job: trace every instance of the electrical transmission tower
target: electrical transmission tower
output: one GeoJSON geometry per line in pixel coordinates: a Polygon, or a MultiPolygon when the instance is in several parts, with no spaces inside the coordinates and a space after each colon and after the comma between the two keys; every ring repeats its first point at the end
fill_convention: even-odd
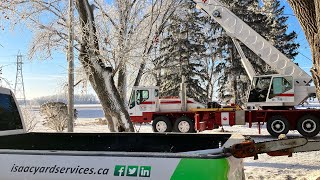
{"type": "Polygon", "coordinates": [[[1,66],[0,69],[0,87],[2,87],[2,67],[4,66],[1,66]]]}
{"type": "Polygon", "coordinates": [[[18,52],[17,59],[17,69],[16,76],[15,87],[14,89],[15,95],[18,101],[24,103],[25,106],[26,104],[25,92],[24,85],[22,69],[22,63],[23,65],[22,59],[22,55],[19,53],[18,52]]]}

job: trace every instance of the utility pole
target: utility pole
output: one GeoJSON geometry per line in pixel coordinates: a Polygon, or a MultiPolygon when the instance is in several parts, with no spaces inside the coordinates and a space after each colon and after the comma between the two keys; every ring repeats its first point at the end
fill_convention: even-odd
{"type": "Polygon", "coordinates": [[[74,127],[74,61],[73,42],[74,31],[73,24],[73,20],[74,16],[73,12],[74,12],[73,4],[73,0],[69,0],[69,25],[68,44],[68,118],[69,116],[68,123],[68,132],[73,132],[74,127]]]}

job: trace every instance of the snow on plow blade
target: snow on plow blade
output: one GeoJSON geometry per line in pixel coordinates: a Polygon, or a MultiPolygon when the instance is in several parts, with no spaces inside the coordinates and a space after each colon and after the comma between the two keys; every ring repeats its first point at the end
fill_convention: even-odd
{"type": "Polygon", "coordinates": [[[158,180],[171,179],[175,180],[184,179],[241,179],[243,176],[243,170],[242,159],[238,159],[223,155],[204,156],[183,154],[178,152],[195,151],[205,149],[215,149],[223,145],[229,146],[243,140],[242,136],[233,137],[229,134],[178,134],[168,133],[169,134],[144,133],[34,133],[4,136],[0,137],[0,167],[1,179],[12,180],[54,180],[58,179],[69,180],[132,179],[160,179],[158,180]]]}

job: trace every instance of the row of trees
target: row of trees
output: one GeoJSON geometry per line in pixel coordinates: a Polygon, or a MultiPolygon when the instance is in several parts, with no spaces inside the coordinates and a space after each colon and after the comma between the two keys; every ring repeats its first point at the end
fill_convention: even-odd
{"type": "MultiPolygon", "coordinates": [[[[182,74],[186,77],[188,85],[188,95],[202,102],[212,100],[216,91],[220,99],[224,100],[232,98],[238,103],[244,102],[243,95],[249,84],[248,78],[239,80],[239,76],[246,74],[240,63],[240,58],[231,40],[220,26],[194,7],[192,2],[181,0],[115,0],[111,1],[99,0],[90,1],[86,0],[75,0],[77,21],[75,23],[75,48],[80,63],[86,77],[95,91],[103,107],[110,131],[133,131],[133,127],[130,121],[125,105],[127,90],[132,85],[146,84],[159,85],[163,95],[176,96],[177,94],[182,74]]],[[[0,3],[0,9],[5,15],[11,17],[8,20],[12,26],[18,23],[23,23],[35,34],[29,52],[30,58],[37,56],[41,59],[49,59],[54,51],[66,51],[68,22],[67,15],[67,2],[60,0],[35,0],[31,1],[17,0],[13,1],[5,0],[0,3]]],[[[263,0],[262,7],[257,0],[243,0],[239,1],[225,0],[223,2],[234,12],[263,36],[268,39],[285,54],[292,59],[296,54],[297,44],[293,42],[297,35],[293,32],[287,33],[286,17],[283,13],[284,7],[280,6],[279,0],[263,0]]],[[[253,60],[253,64],[257,72],[264,73],[268,71],[265,64],[253,53],[248,49],[244,47],[244,51],[249,59],[253,60]]]]}
{"type": "MultiPolygon", "coordinates": [[[[29,100],[29,103],[35,105],[41,105],[48,102],[62,102],[67,103],[67,99],[66,95],[62,94],[58,94],[58,95],[45,96],[43,97],[35,98],[31,100],[29,100]]],[[[82,95],[76,95],[78,94],[74,95],[74,103],[77,104],[98,104],[100,103],[96,96],[92,94],[82,95]]]]}

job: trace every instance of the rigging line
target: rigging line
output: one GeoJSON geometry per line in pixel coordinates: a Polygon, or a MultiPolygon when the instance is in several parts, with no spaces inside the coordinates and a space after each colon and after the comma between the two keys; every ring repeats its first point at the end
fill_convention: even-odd
{"type": "Polygon", "coordinates": [[[302,53],[300,51],[299,54],[300,54],[312,62],[312,60],[308,57],[302,53]]]}
{"type": "Polygon", "coordinates": [[[1,68],[9,66],[12,66],[14,64],[3,64],[5,65],[0,65],[0,69],[1,68]]]}
{"type": "MultiPolygon", "coordinates": [[[[309,47],[308,42],[305,42],[307,43],[302,43],[304,44],[300,45],[300,48],[307,49],[311,50],[310,49],[310,45],[309,47]]],[[[298,41],[298,43],[299,43],[299,42],[298,41]]]]}
{"type": "MultiPolygon", "coordinates": [[[[309,49],[310,50],[309,42],[305,39],[300,39],[302,40],[296,40],[296,43],[298,43],[300,47],[298,48],[309,49]],[[301,43],[302,42],[304,43],[301,43]]],[[[309,57],[308,59],[310,60],[309,57]]]]}
{"type": "MultiPolygon", "coordinates": [[[[300,38],[301,40],[298,40],[298,37],[301,37],[300,34],[301,32],[303,32],[301,27],[298,33],[296,33],[296,40],[299,42],[299,41],[303,41],[305,39],[302,37],[302,39],[300,38]]],[[[294,24],[290,23],[287,24],[287,28],[289,25],[290,27],[294,27],[294,24]]],[[[294,30],[290,32],[294,32],[294,30]]],[[[287,31],[289,28],[286,30],[287,31]]],[[[302,35],[302,36],[304,36],[302,35]]]]}
{"type": "Polygon", "coordinates": [[[304,40],[306,39],[301,38],[299,39],[294,40],[296,41],[294,42],[299,43],[300,47],[304,46],[302,47],[306,46],[307,43],[308,45],[308,41],[304,40]]]}
{"type": "Polygon", "coordinates": [[[1,56],[0,57],[16,57],[16,55],[3,55],[1,56]]]}
{"type": "Polygon", "coordinates": [[[4,60],[5,61],[0,60],[0,63],[13,64],[17,63],[13,60],[12,61],[4,60]]]}

